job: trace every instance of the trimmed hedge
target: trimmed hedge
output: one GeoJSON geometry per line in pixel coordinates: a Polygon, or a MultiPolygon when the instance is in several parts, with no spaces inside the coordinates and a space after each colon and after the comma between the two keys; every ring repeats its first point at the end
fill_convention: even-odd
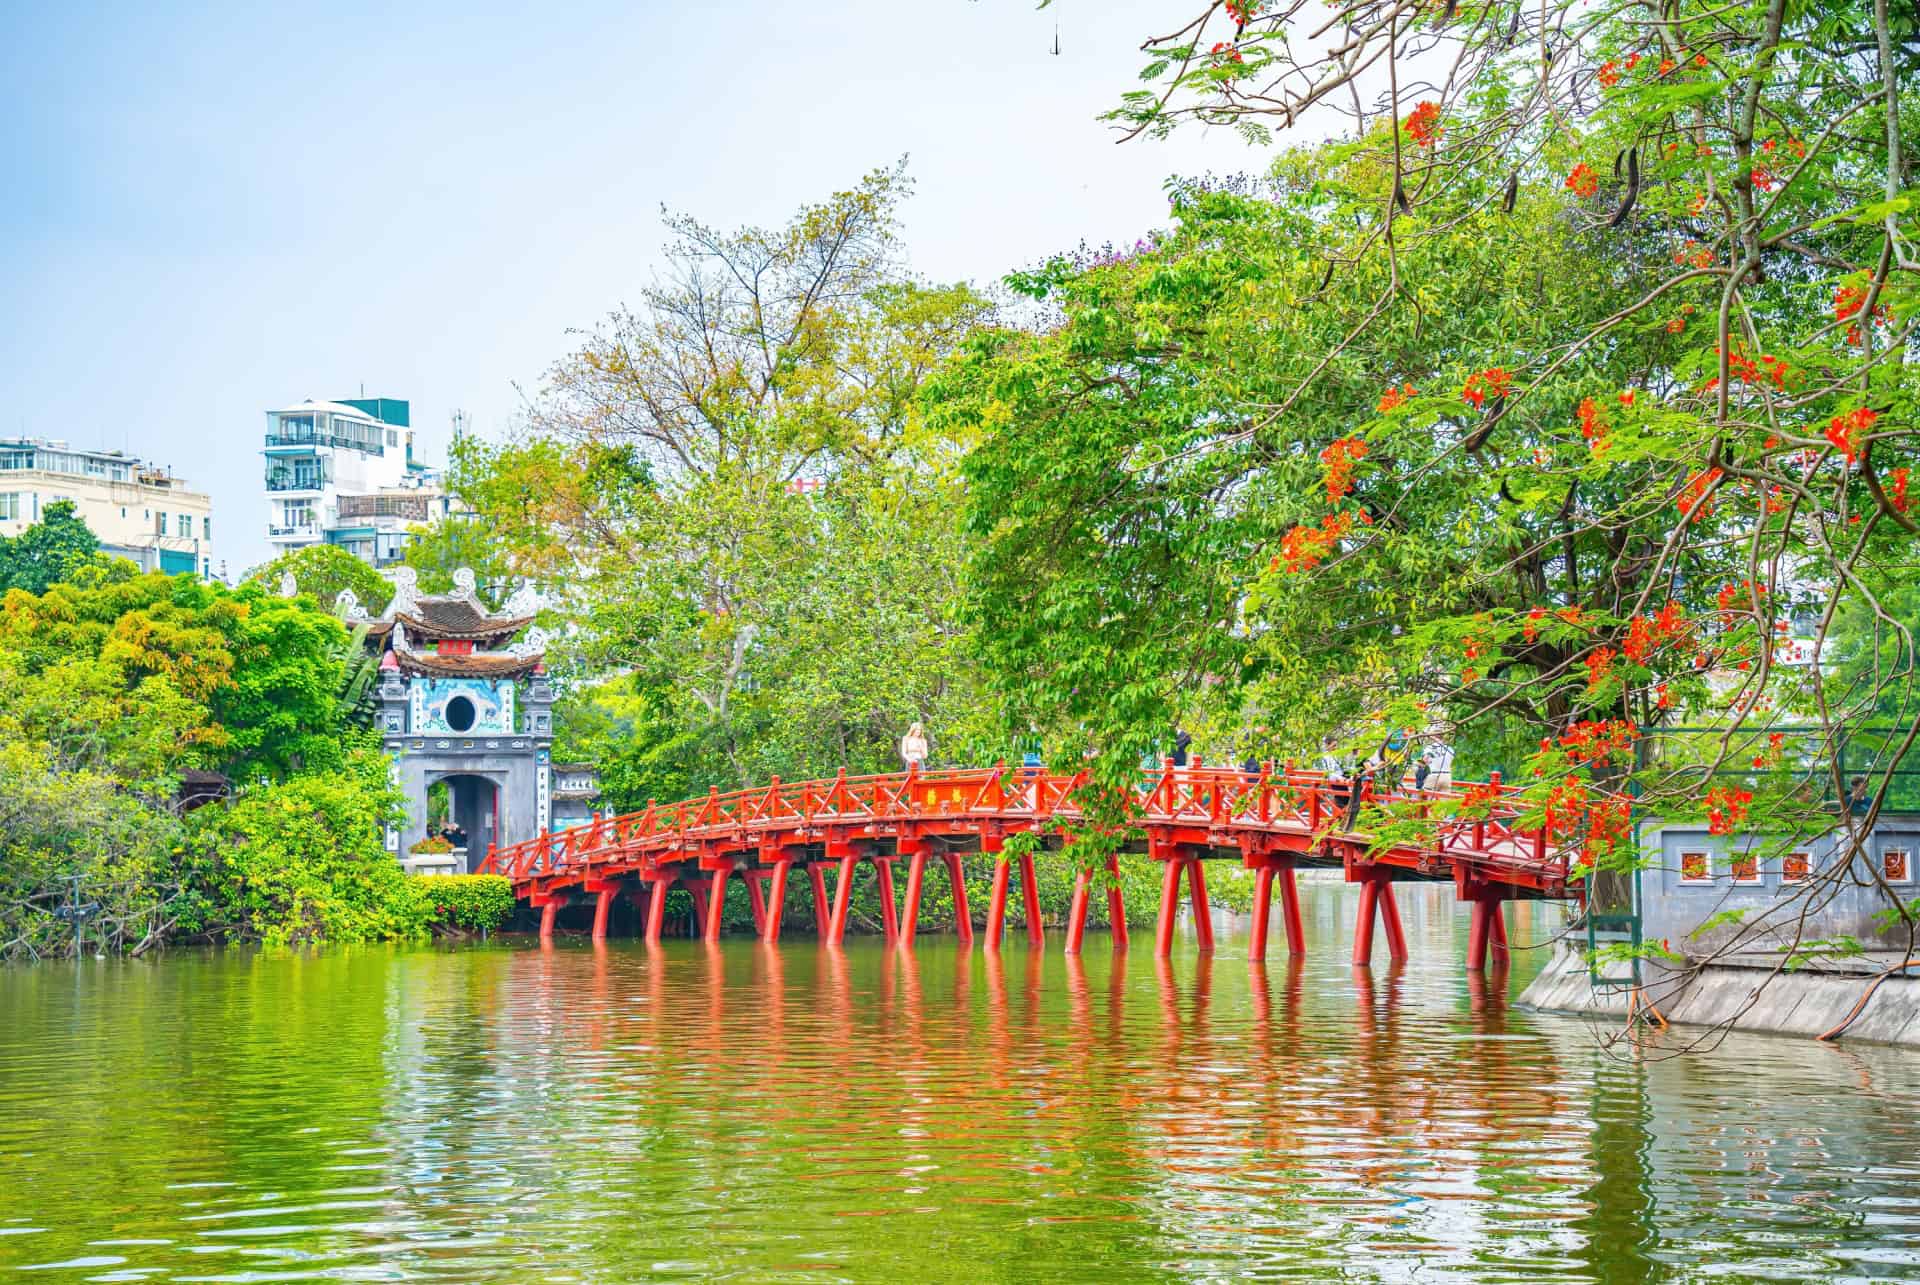
{"type": "Polygon", "coordinates": [[[506,876],[487,874],[465,875],[429,875],[420,877],[416,883],[433,911],[432,921],[437,926],[458,928],[467,931],[495,930],[505,924],[513,915],[516,903],[510,880],[506,876]]]}

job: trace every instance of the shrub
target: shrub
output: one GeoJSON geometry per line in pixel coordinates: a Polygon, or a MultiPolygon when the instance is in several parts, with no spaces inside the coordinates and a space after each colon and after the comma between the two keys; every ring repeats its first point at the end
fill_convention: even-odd
{"type": "Polygon", "coordinates": [[[409,852],[417,854],[440,854],[452,852],[452,844],[445,837],[438,835],[431,835],[415,843],[410,847],[409,852]]]}
{"type": "Polygon", "coordinates": [[[384,829],[398,814],[399,802],[381,755],[357,751],[342,774],[304,775],[248,791],[229,809],[209,819],[195,835],[196,846],[210,865],[213,885],[236,935],[278,945],[320,942],[348,943],[413,938],[426,934],[433,913],[424,896],[384,846],[384,829]]]}
{"type": "Polygon", "coordinates": [[[487,874],[426,876],[414,881],[431,908],[436,924],[456,927],[470,931],[492,930],[501,927],[513,914],[516,903],[510,880],[504,876],[487,874]]]}

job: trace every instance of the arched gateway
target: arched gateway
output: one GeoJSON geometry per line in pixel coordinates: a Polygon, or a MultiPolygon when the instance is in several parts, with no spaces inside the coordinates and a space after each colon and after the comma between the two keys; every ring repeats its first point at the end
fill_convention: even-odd
{"type": "Polygon", "coordinates": [[[478,865],[492,845],[510,845],[546,832],[553,823],[554,783],[551,759],[553,687],[543,668],[545,634],[531,625],[537,606],[530,591],[521,590],[497,613],[479,602],[471,570],[457,571],[453,594],[421,596],[412,568],[395,569],[396,593],[383,615],[369,619],[350,590],[340,596],[339,610],[349,628],[366,627],[369,643],[381,652],[377,724],[408,810],[404,823],[387,831],[387,848],[402,860],[427,833],[429,788],[446,782],[450,823],[466,835],[466,847],[455,863],[464,872],[478,865]]]}

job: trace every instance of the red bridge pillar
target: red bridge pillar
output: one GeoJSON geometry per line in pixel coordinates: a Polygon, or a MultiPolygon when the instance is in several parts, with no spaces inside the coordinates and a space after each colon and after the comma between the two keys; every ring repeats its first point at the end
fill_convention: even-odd
{"type": "MultiPolygon", "coordinates": [[[[774,861],[761,917],[761,940],[769,945],[778,943],[782,915],[791,865],[791,860],[783,855],[774,861]]],[[[757,882],[753,887],[758,891],[757,882]]]]}
{"type": "Polygon", "coordinates": [[[550,894],[543,904],[539,933],[539,939],[544,944],[552,941],[558,911],[568,903],[568,895],[564,893],[550,894]]]}
{"type": "Polygon", "coordinates": [[[1180,896],[1180,885],[1183,874],[1187,882],[1199,947],[1204,952],[1212,952],[1214,944],[1210,909],[1202,861],[1189,849],[1180,846],[1163,858],[1165,865],[1156,937],[1156,953],[1162,958],[1170,956],[1180,896]]]}
{"type": "Polygon", "coordinates": [[[1390,958],[1395,962],[1406,962],[1408,955],[1389,870],[1369,866],[1357,877],[1360,884],[1360,903],[1356,927],[1353,963],[1357,966],[1370,966],[1373,942],[1373,923],[1377,913],[1386,936],[1390,958]]]}
{"type": "Polygon", "coordinates": [[[1276,884],[1280,890],[1283,925],[1290,955],[1304,954],[1304,933],[1295,875],[1294,857],[1267,854],[1248,857],[1248,863],[1257,870],[1248,960],[1257,962],[1265,959],[1269,930],[1272,892],[1276,884]]]}
{"type": "Polygon", "coordinates": [[[605,881],[595,881],[585,886],[586,890],[596,892],[597,896],[591,934],[591,940],[596,943],[605,942],[607,935],[608,922],[612,904],[620,894],[620,888],[618,884],[605,881]]]}
{"type": "Polygon", "coordinates": [[[1496,969],[1508,966],[1510,957],[1503,912],[1503,899],[1497,892],[1483,892],[1472,900],[1467,966],[1470,971],[1483,971],[1487,966],[1490,945],[1493,965],[1496,969]]]}
{"type": "Polygon", "coordinates": [[[650,946],[658,946],[661,940],[667,895],[677,881],[677,875],[657,872],[645,877],[648,885],[647,908],[645,927],[645,943],[650,946]]]}

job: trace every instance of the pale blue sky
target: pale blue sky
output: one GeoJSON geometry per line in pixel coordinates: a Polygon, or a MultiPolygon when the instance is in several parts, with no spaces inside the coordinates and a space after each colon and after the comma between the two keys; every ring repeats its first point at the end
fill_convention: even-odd
{"type": "Polygon", "coordinates": [[[662,202],[714,223],[771,222],[905,152],[919,188],[905,215],[915,267],[930,278],[988,280],[1080,241],[1131,240],[1164,221],[1166,174],[1259,167],[1264,159],[1224,132],[1118,146],[1095,116],[1135,81],[1138,42],[1180,9],[1158,0],[1064,0],[1041,12],[1028,0],[771,3],[151,4],[0,2],[0,162],[8,197],[0,211],[0,430],[129,449],[171,466],[214,495],[218,554],[236,572],[266,555],[259,449],[264,411],[302,399],[366,392],[410,399],[429,460],[440,460],[450,410],[464,407],[479,431],[498,434],[568,338],[638,290],[656,262],[662,202]]]}

